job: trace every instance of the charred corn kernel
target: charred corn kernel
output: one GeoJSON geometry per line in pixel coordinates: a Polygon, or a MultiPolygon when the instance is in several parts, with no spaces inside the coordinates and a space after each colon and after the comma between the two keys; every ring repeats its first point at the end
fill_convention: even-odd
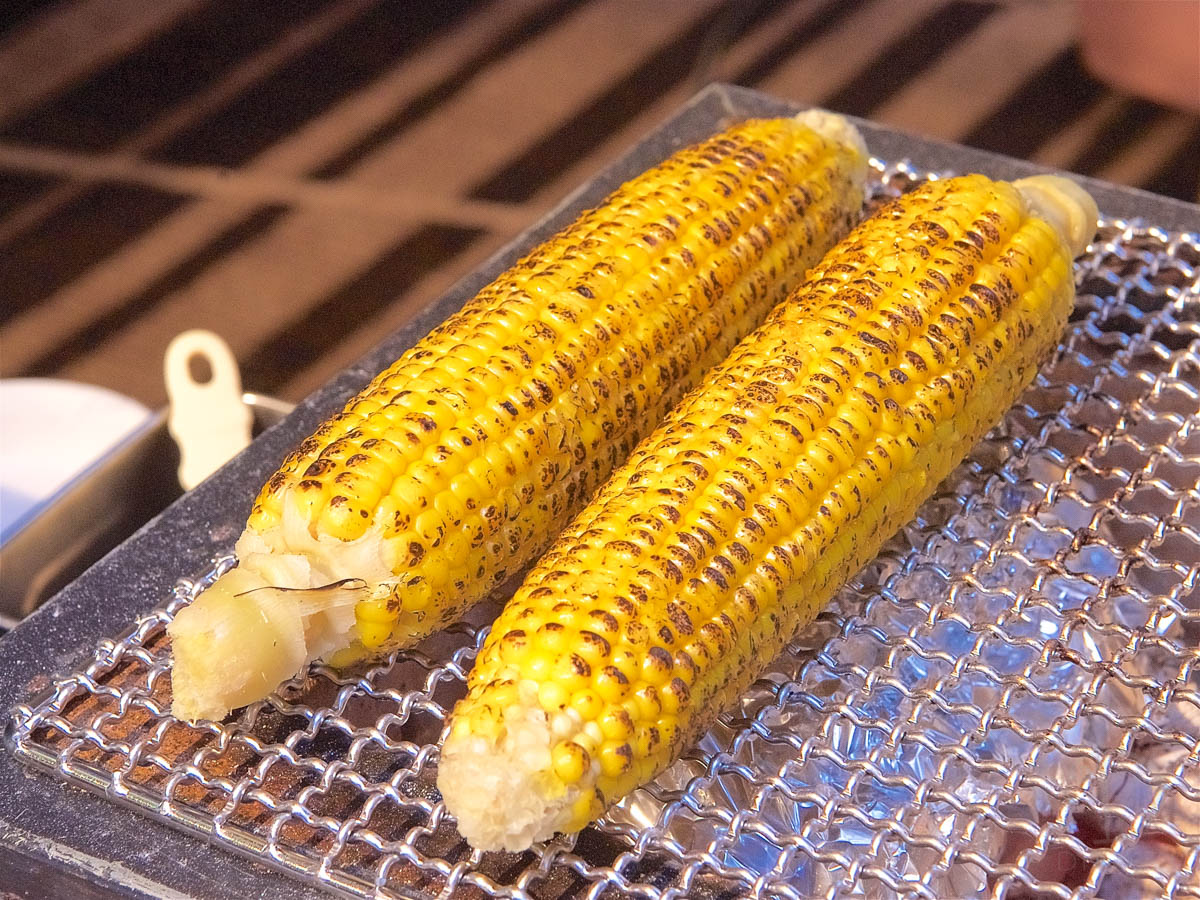
{"type": "Polygon", "coordinates": [[[589,756],[580,745],[572,741],[564,741],[556,745],[553,752],[553,759],[552,763],[555,775],[565,784],[572,784],[579,781],[590,766],[591,761],[589,756]]]}
{"type": "Polygon", "coordinates": [[[619,777],[629,771],[633,764],[633,750],[628,742],[607,741],[600,750],[600,765],[602,774],[608,778],[619,777]]]}
{"type": "MultiPolygon", "coordinates": [[[[853,222],[861,207],[867,155],[856,131],[839,117],[813,113],[797,119],[752,120],[682,152],[628,184],[513,267],[393,364],[295,451],[261,490],[237,548],[241,569],[254,575],[259,600],[267,588],[291,588],[275,615],[299,614],[301,642],[276,653],[269,630],[239,636],[245,654],[213,666],[179,664],[199,657],[184,649],[173,670],[174,712],[185,719],[222,717],[232,706],[259,698],[236,686],[254,670],[253,684],[281,681],[352,644],[374,655],[414,642],[461,615],[541,552],[592,492],[673,404],[754,327],[853,222]],[[310,590],[354,578],[359,590],[310,590]],[[375,604],[355,613],[356,602],[375,604]]],[[[176,648],[222,629],[205,610],[228,605],[202,597],[178,616],[169,631],[176,648]]],[[[220,581],[208,593],[225,593],[220,581]]]]}
{"type": "Polygon", "coordinates": [[[799,288],[674,410],[565,530],[497,618],[451,720],[475,723],[452,733],[442,750],[438,784],[462,832],[476,848],[519,850],[558,831],[576,831],[607,806],[668,766],[731,703],[845,580],[866,562],[1011,404],[1058,339],[1073,303],[1071,258],[1086,245],[1096,222],[1096,206],[1084,192],[1062,179],[1043,177],[1011,184],[971,176],[927,185],[887,207],[829,253],[799,288]],[[533,706],[539,673],[553,668],[546,659],[584,653],[595,675],[587,702],[570,705],[578,714],[577,735],[599,730],[598,769],[541,791],[549,709],[533,706]],[[530,639],[524,656],[511,660],[497,653],[509,633],[563,601],[586,596],[605,635],[574,647],[530,639]],[[494,700],[497,684],[519,684],[521,702],[507,708],[494,700]],[[637,554],[622,538],[642,528],[637,554]]]}

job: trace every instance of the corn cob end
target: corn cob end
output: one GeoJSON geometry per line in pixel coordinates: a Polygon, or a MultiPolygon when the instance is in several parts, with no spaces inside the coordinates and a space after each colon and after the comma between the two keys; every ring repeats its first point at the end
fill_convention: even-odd
{"type": "MultiPolygon", "coordinates": [[[[537,685],[530,681],[506,684],[510,691],[501,690],[498,695],[512,701],[502,709],[486,704],[473,719],[457,719],[442,748],[437,785],[457,821],[459,832],[478,850],[519,852],[558,833],[578,830],[603,809],[584,786],[595,780],[596,771],[576,772],[583,784],[572,784],[560,778],[557,770],[574,762],[555,758],[556,732],[574,733],[582,723],[576,715],[564,710],[562,722],[552,721],[537,701],[537,685]]],[[[598,764],[585,762],[586,754],[577,754],[590,769],[598,764]]]]}
{"type": "Polygon", "coordinates": [[[796,121],[806,126],[825,139],[836,145],[854,150],[855,158],[854,182],[861,184],[865,181],[869,157],[869,153],[865,141],[857,128],[844,116],[816,108],[812,108],[803,111],[794,117],[796,121]]]}
{"type": "Polygon", "coordinates": [[[1039,175],[1014,181],[1013,185],[1021,194],[1030,212],[1045,220],[1055,228],[1063,238],[1074,258],[1085,250],[1095,233],[1099,214],[1097,205],[1089,193],[1078,185],[1066,178],[1054,175],[1039,175]]]}
{"type": "Polygon", "coordinates": [[[280,684],[301,673],[310,661],[348,645],[354,622],[354,606],[363,594],[362,582],[341,582],[307,589],[277,588],[270,585],[295,581],[266,578],[251,565],[244,564],[222,576],[194,602],[180,611],[167,628],[172,646],[172,715],[187,721],[222,719],[229,711],[267,696],[280,684]]]}

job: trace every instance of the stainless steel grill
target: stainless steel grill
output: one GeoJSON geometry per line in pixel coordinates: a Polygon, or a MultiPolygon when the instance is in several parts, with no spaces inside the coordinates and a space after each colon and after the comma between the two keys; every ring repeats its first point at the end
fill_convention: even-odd
{"type": "MultiPolygon", "coordinates": [[[[1093,246],[1077,264],[1079,299],[1067,339],[1022,400],[902,531],[686,758],[585,832],[520,855],[472,853],[453,829],[434,786],[439,736],[485,628],[464,623],[375,669],[341,674],[323,667],[225,724],[185,725],[170,717],[166,623],[231,561],[223,559],[116,640],[103,642],[85,667],[56,682],[41,703],[16,709],[9,736],[19,759],[332,890],[355,896],[618,897],[1200,897],[1200,233],[1170,233],[1141,222],[1106,219],[1093,246]]],[[[896,194],[931,174],[877,162],[876,199],[896,194]]]]}

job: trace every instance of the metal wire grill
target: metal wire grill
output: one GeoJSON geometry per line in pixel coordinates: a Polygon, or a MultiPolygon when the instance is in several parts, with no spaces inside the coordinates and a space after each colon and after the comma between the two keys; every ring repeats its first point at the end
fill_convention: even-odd
{"type": "MultiPolygon", "coordinates": [[[[464,623],[377,668],[341,674],[323,667],[224,724],[186,725],[170,717],[166,623],[231,561],[223,560],[197,581],[181,581],[166,606],[142,618],[35,706],[17,707],[10,737],[22,760],[335,891],[361,896],[612,897],[1200,897],[1200,235],[1170,233],[1136,222],[1105,220],[1094,244],[1077,263],[1079,298],[1068,337],[1022,400],[905,528],[690,754],[587,831],[520,854],[473,854],[454,830],[434,787],[438,740],[485,628],[464,623]]],[[[906,165],[877,166],[876,200],[930,177],[906,165]]]]}

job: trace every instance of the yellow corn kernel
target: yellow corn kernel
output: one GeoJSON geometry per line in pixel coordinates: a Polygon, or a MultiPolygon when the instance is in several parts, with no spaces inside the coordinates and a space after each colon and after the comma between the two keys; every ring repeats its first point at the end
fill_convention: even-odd
{"type": "Polygon", "coordinates": [[[584,749],[577,743],[570,741],[565,741],[557,744],[553,751],[553,759],[552,763],[555,774],[566,784],[571,784],[579,781],[590,766],[590,758],[584,749]]]}
{"type": "Polygon", "coordinates": [[[364,648],[368,650],[373,650],[383,645],[390,635],[392,630],[390,621],[383,622],[359,619],[357,625],[359,639],[364,648]]]}

